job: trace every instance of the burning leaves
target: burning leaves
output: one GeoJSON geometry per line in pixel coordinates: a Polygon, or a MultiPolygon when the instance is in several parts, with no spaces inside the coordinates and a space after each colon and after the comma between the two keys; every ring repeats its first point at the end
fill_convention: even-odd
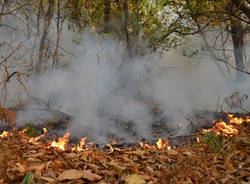
{"type": "Polygon", "coordinates": [[[6,131],[4,131],[0,134],[0,138],[8,136],[10,133],[6,131]]]}
{"type": "Polygon", "coordinates": [[[230,136],[237,135],[239,134],[239,130],[237,129],[237,125],[239,125],[243,123],[244,122],[249,123],[250,121],[250,116],[246,116],[244,119],[242,118],[233,117],[235,116],[232,114],[227,114],[227,118],[229,119],[229,122],[227,123],[223,121],[217,122],[218,121],[213,121],[214,125],[213,128],[212,128],[208,130],[204,130],[204,132],[208,132],[210,131],[214,132],[218,135],[223,135],[230,136]]]}
{"type": "Polygon", "coordinates": [[[228,114],[227,121],[215,123],[214,127],[209,130],[209,134],[214,132],[214,137],[210,135],[206,141],[203,137],[199,137],[200,142],[185,146],[178,150],[170,149],[167,140],[159,139],[154,146],[140,142],[140,147],[129,147],[122,149],[116,149],[111,145],[107,146],[108,151],[97,149],[92,149],[86,145],[86,137],[82,138],[81,143],[73,146],[68,145],[69,132],[57,140],[43,144],[39,141],[44,137],[45,133],[36,138],[30,138],[22,131],[15,133],[3,132],[0,136],[0,183],[19,183],[26,180],[30,183],[97,183],[101,184],[116,183],[125,183],[129,184],[138,183],[209,183],[217,182],[224,183],[249,183],[249,156],[250,152],[249,129],[244,126],[244,123],[249,123],[249,116],[235,118],[234,115],[228,114]],[[222,153],[221,151],[212,152],[208,148],[209,143],[216,144],[222,149],[227,150],[222,153]],[[228,129],[228,125],[231,129],[225,133],[224,129],[228,129]],[[219,139],[216,138],[216,132],[219,132],[219,139]],[[225,123],[227,126],[221,125],[225,123]],[[235,128],[237,132],[233,131],[235,128]]]}

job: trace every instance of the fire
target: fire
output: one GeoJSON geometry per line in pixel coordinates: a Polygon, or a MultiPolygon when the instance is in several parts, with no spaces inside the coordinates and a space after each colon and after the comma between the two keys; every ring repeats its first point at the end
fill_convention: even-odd
{"type": "Polygon", "coordinates": [[[58,138],[58,142],[57,142],[54,140],[51,145],[51,147],[54,147],[59,149],[65,151],[67,143],[68,143],[68,138],[70,134],[68,131],[63,137],[58,138]]]}
{"type": "MultiPolygon", "coordinates": [[[[243,123],[250,123],[250,116],[240,117],[236,117],[234,116],[236,115],[227,113],[228,121],[228,123],[227,123],[223,121],[213,121],[214,125],[211,129],[207,130],[204,130],[204,132],[212,131],[218,134],[230,136],[233,136],[239,134],[238,126],[236,125],[239,125],[243,123]]],[[[69,138],[68,140],[68,138],[70,134],[68,131],[63,137],[58,138],[58,142],[56,140],[48,142],[44,148],[51,148],[58,149],[63,151],[67,150],[72,151],[76,151],[78,152],[90,149],[96,149],[96,145],[92,142],[86,144],[87,137],[83,137],[80,142],[79,144],[74,145],[68,145],[69,138]]],[[[171,148],[168,144],[168,140],[165,140],[161,138],[160,138],[156,141],[155,145],[151,145],[147,143],[139,142],[137,143],[139,144],[141,148],[145,149],[166,150],[170,150],[171,148]]],[[[47,130],[46,128],[43,128],[43,134],[37,137],[29,139],[29,142],[36,145],[43,145],[42,141],[38,141],[45,137],[47,130]]],[[[9,132],[5,131],[0,134],[0,138],[6,137],[14,134],[12,133],[14,132],[9,132]]],[[[109,141],[113,144],[117,144],[117,140],[111,137],[109,141]]],[[[113,148],[110,144],[106,145],[109,147],[111,152],[113,152],[117,148],[113,148]]],[[[24,134],[27,130],[28,129],[23,129],[20,133],[24,134]]]]}
{"type": "Polygon", "coordinates": [[[238,130],[232,125],[229,125],[224,122],[219,122],[221,123],[218,123],[210,130],[213,131],[217,134],[222,134],[220,133],[227,135],[236,135],[238,134],[238,130]]]}
{"type": "Polygon", "coordinates": [[[83,147],[85,144],[87,137],[83,137],[81,140],[79,145],[76,145],[73,149],[72,147],[72,151],[83,151],[84,150],[83,147]]]}
{"type": "Polygon", "coordinates": [[[2,134],[0,134],[0,137],[4,138],[2,137],[7,137],[9,134],[9,132],[5,131],[4,130],[2,134]]]}
{"type": "Polygon", "coordinates": [[[229,119],[230,119],[229,123],[232,124],[238,124],[239,125],[243,123],[243,122],[250,123],[250,116],[246,116],[243,120],[243,118],[233,117],[233,115],[232,114],[228,114],[229,119]]]}
{"type": "Polygon", "coordinates": [[[138,142],[138,144],[139,144],[141,148],[150,149],[156,149],[160,150],[162,149],[166,149],[170,150],[171,148],[168,144],[168,140],[166,140],[159,138],[156,143],[156,145],[150,145],[146,143],[138,142]]]}
{"type": "MultiPolygon", "coordinates": [[[[31,143],[38,144],[40,143],[37,143],[38,140],[44,137],[47,132],[47,129],[45,128],[43,128],[43,132],[45,132],[39,136],[35,138],[30,138],[29,142],[31,143]]],[[[27,129],[24,131],[25,132],[27,129]]]]}
{"type": "MultiPolygon", "coordinates": [[[[245,118],[240,118],[236,117],[235,118],[233,114],[227,114],[227,115],[229,119],[229,123],[227,123],[223,121],[219,122],[215,121],[212,122],[215,124],[214,127],[208,130],[207,131],[212,131],[216,133],[217,134],[222,134],[230,136],[237,135],[238,135],[239,131],[236,127],[235,125],[239,125],[245,122],[248,123],[250,123],[250,116],[246,116],[245,118]]],[[[205,131],[206,133],[206,130],[204,130],[205,131]]]]}

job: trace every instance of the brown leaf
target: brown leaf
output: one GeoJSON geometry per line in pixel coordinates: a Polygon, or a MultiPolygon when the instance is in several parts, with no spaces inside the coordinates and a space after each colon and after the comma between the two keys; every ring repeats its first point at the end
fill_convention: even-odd
{"type": "Polygon", "coordinates": [[[143,150],[138,149],[135,151],[131,151],[123,152],[127,154],[132,154],[141,156],[145,154],[145,151],[143,150]]]}
{"type": "Polygon", "coordinates": [[[69,169],[71,170],[67,170],[62,173],[58,176],[58,180],[61,181],[69,179],[67,180],[73,180],[82,178],[87,179],[90,181],[98,181],[102,179],[102,177],[98,175],[91,172],[91,170],[83,170],[69,169]]]}
{"type": "Polygon", "coordinates": [[[83,170],[82,173],[82,178],[87,179],[91,181],[98,181],[102,179],[102,177],[98,175],[91,172],[91,170],[83,170]]]}
{"type": "Polygon", "coordinates": [[[67,170],[63,172],[58,176],[58,180],[61,181],[69,179],[69,180],[80,179],[82,176],[82,171],[74,169],[69,169],[71,170],[67,170]]]}
{"type": "Polygon", "coordinates": [[[50,183],[55,182],[55,180],[53,178],[41,176],[40,179],[44,180],[50,183]]]}
{"type": "Polygon", "coordinates": [[[192,152],[188,151],[186,151],[182,153],[184,154],[182,155],[189,156],[194,156],[192,152]]]}
{"type": "Polygon", "coordinates": [[[172,149],[168,150],[165,152],[169,155],[173,155],[174,156],[178,154],[178,152],[172,149]]]}
{"type": "Polygon", "coordinates": [[[125,170],[127,168],[125,167],[120,166],[120,164],[113,160],[111,162],[107,163],[108,165],[116,169],[123,170],[125,170]]]}
{"type": "Polygon", "coordinates": [[[16,163],[17,169],[20,173],[22,173],[26,172],[26,167],[25,166],[20,164],[21,163],[16,163]]]}
{"type": "Polygon", "coordinates": [[[40,171],[44,169],[46,164],[40,164],[38,165],[39,164],[31,166],[30,166],[28,170],[33,170],[31,171],[38,170],[40,171]]]}
{"type": "Polygon", "coordinates": [[[131,174],[133,175],[128,175],[125,179],[125,183],[128,184],[146,184],[146,181],[139,176],[135,174],[131,174]]]}

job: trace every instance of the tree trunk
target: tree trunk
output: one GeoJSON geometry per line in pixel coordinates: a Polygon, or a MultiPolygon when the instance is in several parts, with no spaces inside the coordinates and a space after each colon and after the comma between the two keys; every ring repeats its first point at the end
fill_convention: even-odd
{"type": "Polygon", "coordinates": [[[60,32],[60,25],[61,9],[61,0],[58,0],[57,13],[57,34],[56,49],[56,59],[55,66],[57,69],[59,62],[59,48],[60,34],[61,30],[60,32]]]}
{"type": "Polygon", "coordinates": [[[2,3],[1,7],[0,16],[0,26],[1,28],[2,21],[2,17],[8,12],[9,6],[9,0],[4,0],[2,3]]]}
{"type": "Polygon", "coordinates": [[[47,38],[48,34],[48,29],[51,23],[52,17],[53,19],[54,9],[54,4],[55,0],[49,0],[49,4],[47,12],[45,17],[45,21],[43,29],[43,33],[42,38],[40,43],[39,54],[38,62],[35,68],[36,74],[40,74],[42,69],[42,65],[44,60],[44,53],[43,53],[45,45],[45,42],[47,38]]]}
{"type": "Polygon", "coordinates": [[[110,1],[108,0],[104,0],[104,8],[105,6],[104,11],[104,33],[109,33],[110,31],[110,9],[111,11],[110,1]]]}
{"type": "Polygon", "coordinates": [[[127,48],[128,52],[128,56],[131,57],[132,55],[131,51],[130,42],[128,27],[129,15],[128,10],[128,6],[127,1],[124,1],[123,4],[124,22],[124,31],[126,43],[127,48]]]}
{"type": "Polygon", "coordinates": [[[36,24],[36,33],[34,42],[32,48],[30,57],[31,65],[30,71],[33,71],[34,65],[34,61],[37,59],[36,50],[37,41],[39,37],[40,31],[40,23],[41,15],[43,12],[43,0],[40,0],[39,3],[39,9],[38,9],[36,21],[37,21],[36,24]]]}
{"type": "MultiPolygon", "coordinates": [[[[244,57],[243,51],[244,45],[244,31],[243,26],[241,22],[236,20],[232,20],[231,30],[232,40],[233,42],[233,46],[235,61],[236,68],[240,70],[244,70],[244,61],[243,57],[244,57]]],[[[236,76],[235,80],[238,81],[242,80],[244,76],[244,74],[240,71],[237,70],[236,76]]]]}

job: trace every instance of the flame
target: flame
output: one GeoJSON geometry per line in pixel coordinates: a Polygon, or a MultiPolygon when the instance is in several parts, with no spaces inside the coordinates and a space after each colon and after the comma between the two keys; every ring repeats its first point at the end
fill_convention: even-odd
{"type": "Polygon", "coordinates": [[[83,147],[85,144],[87,137],[83,137],[81,140],[79,145],[74,146],[74,148],[72,148],[72,151],[83,151],[84,150],[83,147]]]}
{"type": "Polygon", "coordinates": [[[6,137],[9,135],[9,132],[5,131],[3,131],[1,135],[0,133],[0,136],[1,138],[6,137]]]}
{"type": "MultiPolygon", "coordinates": [[[[213,121],[214,125],[215,123],[214,127],[208,130],[207,131],[212,131],[216,133],[217,134],[222,134],[230,136],[237,135],[238,135],[239,131],[236,127],[235,125],[239,125],[245,122],[248,123],[250,123],[250,116],[245,116],[247,117],[243,118],[234,117],[234,115],[228,113],[227,115],[229,119],[229,123],[227,123],[223,121],[217,122],[218,121],[213,121]]],[[[204,130],[205,131],[206,133],[206,130],[204,130]]]]}
{"type": "MultiPolygon", "coordinates": [[[[239,134],[238,126],[236,125],[239,125],[243,123],[250,123],[250,116],[241,117],[237,117],[236,118],[234,114],[227,113],[227,123],[223,121],[213,121],[214,125],[211,129],[207,130],[203,130],[204,132],[211,131],[215,132],[217,134],[227,135],[231,136],[239,134]]],[[[72,151],[76,151],[78,152],[90,149],[96,149],[96,145],[92,142],[91,142],[86,145],[86,143],[87,137],[83,137],[80,142],[79,144],[73,145],[69,145],[68,147],[68,138],[70,134],[68,131],[63,137],[58,138],[58,141],[54,140],[55,141],[51,141],[43,147],[46,148],[51,148],[58,149],[63,151],[67,150],[72,151]]],[[[138,142],[141,148],[145,149],[166,150],[170,150],[171,148],[168,144],[168,140],[165,140],[161,138],[160,138],[156,141],[155,145],[151,145],[146,143],[140,142],[138,142]]],[[[43,134],[37,137],[29,139],[29,142],[36,145],[43,145],[42,141],[37,141],[46,136],[47,130],[46,128],[43,128],[43,134]]],[[[14,134],[12,133],[14,132],[9,132],[5,131],[0,134],[0,138],[6,137],[14,134]]],[[[107,144],[110,150],[110,154],[111,153],[118,148],[112,148],[111,144],[107,144]]],[[[110,138],[110,142],[113,144],[117,144],[117,140],[113,138],[110,138]]],[[[28,129],[24,129],[19,133],[25,133],[28,129]]],[[[199,143],[199,139],[197,136],[197,140],[199,143]]]]}
{"type": "Polygon", "coordinates": [[[246,116],[245,118],[241,118],[240,116],[240,118],[236,117],[235,118],[233,114],[228,114],[229,119],[230,119],[229,123],[232,124],[238,124],[239,125],[243,123],[243,122],[250,123],[250,116],[246,116]]]}
{"type": "Polygon", "coordinates": [[[68,143],[68,138],[70,134],[68,131],[63,137],[58,138],[58,142],[57,142],[54,140],[51,144],[50,146],[53,147],[57,148],[61,150],[65,151],[67,143],[68,143]]]}
{"type": "Polygon", "coordinates": [[[233,125],[229,125],[222,121],[222,122],[217,123],[211,130],[212,131],[213,131],[217,134],[222,134],[220,133],[227,135],[237,135],[238,133],[238,131],[233,125]]]}
{"type": "Polygon", "coordinates": [[[164,140],[160,138],[159,140],[158,138],[158,141],[156,143],[158,149],[162,149],[166,148],[167,141],[164,141],[164,140]]]}
{"type": "Polygon", "coordinates": [[[168,144],[168,140],[166,140],[159,138],[155,144],[157,145],[150,145],[146,143],[140,142],[137,143],[139,144],[141,148],[148,149],[156,149],[161,150],[166,149],[170,150],[171,148],[168,144]]]}
{"type": "MultiPolygon", "coordinates": [[[[47,129],[45,128],[43,128],[43,132],[45,132],[39,136],[35,138],[30,138],[29,142],[31,143],[38,144],[39,144],[37,141],[42,138],[44,137],[47,132],[47,129]]],[[[24,132],[28,129],[22,131],[24,131],[24,132]]]]}

